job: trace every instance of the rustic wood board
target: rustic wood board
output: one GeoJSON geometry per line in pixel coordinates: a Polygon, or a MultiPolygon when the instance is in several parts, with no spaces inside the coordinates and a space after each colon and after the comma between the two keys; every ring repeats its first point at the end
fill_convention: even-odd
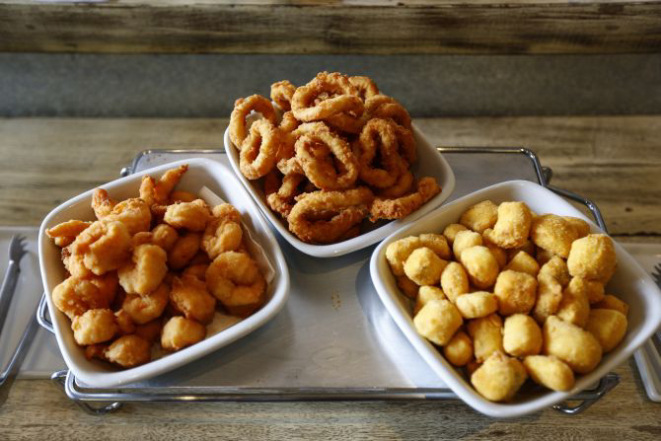
{"type": "Polygon", "coordinates": [[[474,0],[470,1],[446,0],[435,2],[427,0],[370,1],[252,1],[248,2],[197,0],[123,0],[67,3],[32,0],[0,0],[0,51],[61,52],[267,53],[386,54],[418,53],[433,54],[564,53],[604,53],[655,52],[661,50],[661,0],[474,0]]]}

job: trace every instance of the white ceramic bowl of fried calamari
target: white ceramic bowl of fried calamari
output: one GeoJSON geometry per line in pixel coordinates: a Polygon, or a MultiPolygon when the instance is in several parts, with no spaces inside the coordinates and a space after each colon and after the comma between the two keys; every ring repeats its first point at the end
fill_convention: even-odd
{"type": "Polygon", "coordinates": [[[55,306],[52,295],[54,288],[66,278],[67,274],[61,258],[61,250],[46,233],[49,228],[72,219],[87,221],[97,220],[91,206],[94,190],[90,190],[65,202],[50,212],[41,225],[39,235],[39,257],[43,284],[58,345],[66,364],[79,380],[92,387],[112,387],[147,379],[170,371],[204,356],[245,336],[265,324],[281,310],[287,299],[289,288],[289,275],[287,266],[278,244],[267,223],[229,167],[214,161],[198,158],[164,165],[102,185],[112,199],[119,201],[129,198],[137,198],[143,176],[148,175],[157,180],[166,171],[187,163],[188,169],[175,189],[197,195],[204,187],[235,207],[241,215],[242,227],[250,237],[251,243],[264,250],[257,262],[260,272],[270,271],[271,276],[266,288],[262,306],[250,315],[242,319],[233,320],[230,327],[213,328],[210,323],[202,333],[201,341],[174,352],[158,351],[159,356],[144,364],[124,369],[104,361],[86,358],[84,347],[78,345],[74,337],[71,320],[55,306]]]}
{"type": "Polygon", "coordinates": [[[373,253],[370,265],[372,280],[382,301],[398,326],[418,353],[439,376],[459,397],[476,410],[493,417],[511,417],[520,416],[541,410],[563,401],[594,385],[604,376],[630,357],[652,334],[661,325],[661,293],[647,273],[620,244],[613,240],[617,264],[615,273],[605,286],[605,292],[614,294],[629,306],[627,317],[628,325],[626,332],[615,348],[604,354],[594,370],[586,374],[576,376],[574,386],[569,390],[561,392],[534,386],[529,380],[510,401],[492,402],[483,397],[470,383],[465,374],[448,362],[441,349],[417,333],[413,318],[413,302],[401,293],[386,257],[386,248],[397,240],[426,233],[442,234],[446,225],[458,223],[461,215],[470,207],[488,199],[496,204],[507,201],[522,201],[535,213],[576,217],[588,222],[591,234],[604,232],[581,212],[560,196],[537,184],[526,181],[508,181],[472,193],[437,210],[400,230],[383,241],[373,253]]]}
{"type": "Polygon", "coordinates": [[[411,166],[411,171],[416,179],[428,176],[434,178],[442,190],[414,212],[403,218],[387,222],[381,221],[376,224],[372,224],[357,236],[350,239],[330,244],[317,244],[307,243],[301,240],[289,230],[286,222],[266,204],[266,197],[260,181],[252,181],[243,176],[239,166],[239,152],[230,139],[229,134],[229,129],[225,132],[224,139],[225,150],[237,177],[278,232],[292,245],[300,251],[311,256],[325,258],[341,256],[367,247],[380,241],[400,228],[412,222],[440,206],[444,201],[448,199],[455,187],[455,176],[450,166],[438,150],[434,147],[420,130],[413,123],[412,128],[417,147],[418,160],[411,166]]]}

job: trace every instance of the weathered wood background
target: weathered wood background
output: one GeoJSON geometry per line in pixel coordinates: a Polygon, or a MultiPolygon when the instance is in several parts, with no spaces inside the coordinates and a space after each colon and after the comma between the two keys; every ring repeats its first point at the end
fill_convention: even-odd
{"type": "Polygon", "coordinates": [[[53,52],[285,53],[370,54],[426,53],[431,54],[552,53],[599,53],[656,52],[661,50],[661,0],[466,0],[334,1],[277,1],[267,0],[246,2],[215,0],[119,0],[95,2],[55,3],[36,0],[0,0],[0,51],[53,52]]]}

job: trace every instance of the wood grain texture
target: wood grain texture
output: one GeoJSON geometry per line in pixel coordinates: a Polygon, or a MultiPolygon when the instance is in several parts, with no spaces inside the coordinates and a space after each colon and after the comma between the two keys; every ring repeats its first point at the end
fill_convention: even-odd
{"type": "MultiPolygon", "coordinates": [[[[597,440],[655,440],[661,437],[661,406],[648,401],[632,359],[616,370],[623,380],[609,395],[580,416],[568,417],[551,410],[512,420],[493,420],[478,414],[460,402],[349,402],[158,404],[125,405],[120,411],[101,417],[88,416],[46,380],[22,380],[15,382],[6,403],[0,408],[0,440],[38,439],[61,440],[79,439],[130,440],[161,439],[315,439],[388,440],[411,439],[537,439],[541,441],[564,439],[597,440]]],[[[658,179],[661,172],[661,116],[619,117],[440,118],[415,120],[436,144],[452,146],[526,146],[536,151],[544,164],[554,167],[556,185],[592,197],[600,206],[612,231],[631,240],[661,243],[660,207],[661,190],[658,179]]],[[[118,176],[118,172],[141,150],[152,148],[221,148],[226,119],[0,119],[0,157],[6,161],[0,179],[0,223],[12,225],[38,225],[45,214],[59,202],[118,176]]]]}
{"type": "Polygon", "coordinates": [[[254,1],[248,2],[177,0],[118,0],[109,2],[67,3],[48,3],[35,0],[0,0],[0,51],[72,52],[259,53],[395,54],[410,53],[444,54],[541,53],[608,53],[653,52],[661,50],[661,0],[611,0],[579,1],[541,0],[403,1],[381,1],[374,3],[363,1],[254,1]]]}

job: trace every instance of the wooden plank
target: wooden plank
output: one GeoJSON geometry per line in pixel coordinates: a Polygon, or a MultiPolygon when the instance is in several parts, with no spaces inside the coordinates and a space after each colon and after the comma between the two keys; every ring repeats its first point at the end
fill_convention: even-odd
{"type": "Polygon", "coordinates": [[[0,51],[93,52],[237,53],[344,54],[403,54],[584,53],[654,52],[661,50],[661,1],[657,0],[580,0],[505,0],[381,1],[374,3],[363,1],[265,1],[238,2],[202,0],[118,0],[110,2],[53,3],[34,0],[0,0],[0,51]]]}
{"type": "MultiPolygon", "coordinates": [[[[525,146],[537,151],[543,164],[551,166],[554,171],[553,184],[593,199],[601,209],[612,234],[624,236],[661,236],[661,186],[658,179],[661,174],[661,116],[600,116],[596,117],[511,117],[489,118],[433,118],[415,120],[421,129],[438,145],[455,146],[525,146]]],[[[226,119],[8,119],[0,120],[0,157],[11,158],[13,166],[4,170],[0,177],[0,218],[5,225],[38,225],[43,217],[56,205],[81,192],[118,177],[121,167],[126,166],[139,151],[151,148],[222,148],[222,134],[227,124],[226,119]]]]}

